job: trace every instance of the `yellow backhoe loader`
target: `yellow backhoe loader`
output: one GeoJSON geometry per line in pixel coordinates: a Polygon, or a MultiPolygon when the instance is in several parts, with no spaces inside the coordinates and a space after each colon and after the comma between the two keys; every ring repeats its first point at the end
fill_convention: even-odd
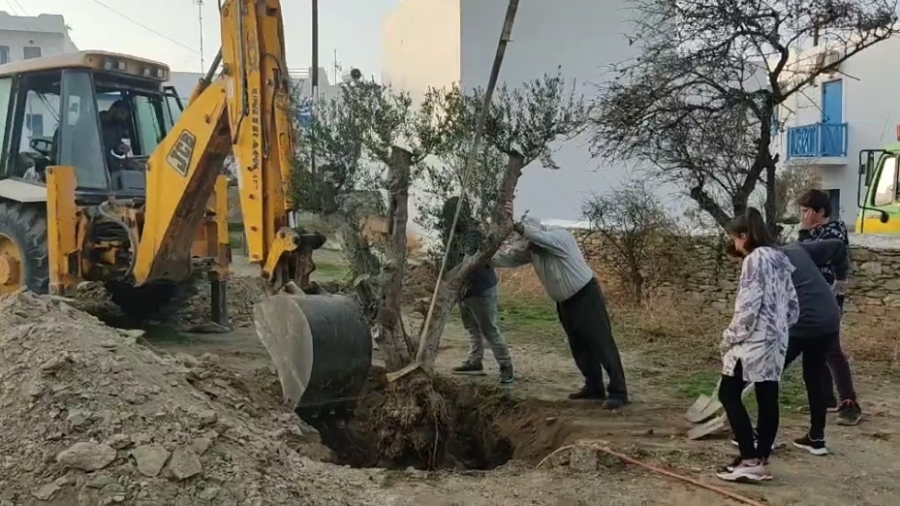
{"type": "Polygon", "coordinates": [[[295,152],[289,79],[285,58],[282,15],[279,0],[227,0],[221,3],[222,49],[184,108],[173,88],[163,86],[170,74],[167,65],[135,57],[98,51],[84,51],[0,65],[0,138],[4,142],[0,157],[0,295],[26,288],[38,293],[72,295],[81,281],[104,282],[114,302],[126,313],[142,318],[152,317],[181,302],[196,275],[206,275],[211,285],[212,319],[227,324],[225,297],[230,260],[227,220],[227,179],[223,172],[223,159],[234,152],[249,260],[258,266],[271,292],[265,308],[257,308],[257,329],[276,365],[289,405],[312,413],[348,406],[364,386],[373,353],[371,332],[354,300],[340,296],[311,292],[312,252],[324,243],[324,237],[295,227],[286,188],[295,152]]]}

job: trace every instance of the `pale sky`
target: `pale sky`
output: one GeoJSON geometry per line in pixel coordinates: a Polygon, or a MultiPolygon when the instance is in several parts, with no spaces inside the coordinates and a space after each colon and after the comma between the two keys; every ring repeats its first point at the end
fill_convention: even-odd
{"type": "MultiPolygon", "coordinates": [[[[79,49],[100,49],[135,55],[166,63],[175,71],[200,71],[200,33],[197,0],[0,0],[0,9],[15,15],[62,14],[71,29],[70,35],[79,49]],[[135,20],[153,31],[148,30],[126,19],[123,15],[135,20]],[[116,14],[100,4],[105,4],[121,14],[116,14]]],[[[328,70],[329,80],[333,80],[332,67],[335,49],[345,72],[352,67],[360,68],[364,75],[380,77],[381,53],[380,31],[382,18],[401,0],[319,0],[319,64],[328,70]]],[[[311,64],[311,0],[282,0],[288,65],[293,70],[307,69],[311,64]]],[[[204,54],[208,65],[219,48],[218,0],[205,0],[203,8],[204,54]]]]}

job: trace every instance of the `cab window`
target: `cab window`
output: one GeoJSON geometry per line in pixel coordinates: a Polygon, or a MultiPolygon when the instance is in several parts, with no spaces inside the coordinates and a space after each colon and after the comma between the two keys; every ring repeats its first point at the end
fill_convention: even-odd
{"type": "Polygon", "coordinates": [[[128,119],[122,132],[133,156],[149,156],[165,136],[168,130],[165,125],[165,112],[166,106],[161,95],[154,95],[131,91],[109,91],[97,94],[97,101],[101,119],[110,112],[111,107],[116,103],[124,104],[128,114],[128,119]]]}
{"type": "Polygon", "coordinates": [[[178,97],[172,92],[167,92],[165,97],[167,106],[164,111],[166,114],[167,129],[170,130],[179,119],[182,113],[182,105],[178,97]]]}
{"type": "MultiPolygon", "coordinates": [[[[5,147],[4,141],[5,141],[9,123],[8,119],[12,92],[12,77],[5,77],[0,79],[0,144],[5,147]]],[[[2,149],[1,153],[5,154],[8,150],[2,149]]]]}
{"type": "Polygon", "coordinates": [[[62,111],[64,111],[64,120],[60,122],[58,151],[60,164],[74,166],[78,188],[108,189],[108,175],[101,141],[98,114],[94,94],[94,88],[90,71],[68,70],[63,73],[63,84],[62,111]]]}
{"type": "Polygon", "coordinates": [[[892,204],[895,200],[898,194],[897,179],[898,181],[898,165],[896,156],[887,156],[883,158],[882,165],[878,180],[876,184],[873,201],[874,206],[883,206],[892,204]]]}
{"type": "Polygon", "coordinates": [[[135,119],[139,141],[142,151],[142,155],[149,156],[165,136],[167,131],[163,123],[163,112],[164,106],[159,96],[152,97],[144,95],[136,95],[133,100],[134,106],[135,119]]]}

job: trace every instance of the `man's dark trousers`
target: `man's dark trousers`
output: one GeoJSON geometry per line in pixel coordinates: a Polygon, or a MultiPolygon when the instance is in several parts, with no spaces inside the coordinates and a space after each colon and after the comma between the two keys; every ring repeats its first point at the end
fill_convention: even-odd
{"type": "Polygon", "coordinates": [[[610,398],[624,401],[628,400],[625,378],[620,356],[612,334],[611,323],[598,281],[594,278],[573,296],[557,305],[559,319],[566,333],[573,357],[584,378],[586,389],[602,394],[607,390],[604,386],[602,369],[605,369],[610,378],[608,392],[610,398]]]}

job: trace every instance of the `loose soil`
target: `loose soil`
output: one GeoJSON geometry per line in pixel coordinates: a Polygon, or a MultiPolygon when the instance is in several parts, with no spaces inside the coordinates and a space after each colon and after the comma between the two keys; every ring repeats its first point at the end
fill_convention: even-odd
{"type": "MultiPolygon", "coordinates": [[[[567,402],[565,395],[580,386],[580,377],[565,349],[561,331],[545,336],[504,324],[519,377],[512,387],[499,387],[489,352],[486,360],[489,376],[453,377],[448,370],[465,358],[467,343],[463,328],[452,322],[444,335],[433,391],[444,399],[435,411],[443,417],[429,423],[385,383],[379,367],[374,367],[370,384],[351,420],[311,426],[281,407],[279,383],[268,356],[250,326],[250,307],[260,294],[255,279],[237,277],[229,290],[234,329],[222,335],[184,332],[202,319],[203,308],[185,311],[188,326],[155,328],[145,335],[113,329],[66,304],[23,294],[0,302],[0,491],[0,504],[122,504],[499,505],[640,505],[736,504],[716,494],[624,464],[586,446],[565,450],[544,462],[554,450],[583,441],[610,447],[643,461],[719,486],[711,472],[734,454],[728,439],[688,442],[682,414],[691,401],[679,393],[678,385],[660,384],[661,366],[622,345],[632,404],[620,411],[604,411],[594,402],[567,402]],[[417,438],[398,436],[404,427],[416,427],[417,438]]],[[[828,434],[832,457],[814,457],[789,447],[772,458],[776,480],[764,486],[723,485],[728,489],[771,505],[894,505],[900,494],[897,465],[900,393],[897,376],[873,376],[857,369],[857,386],[868,417],[859,427],[844,428],[829,422],[828,434]]],[[[805,414],[786,412],[779,437],[785,440],[803,434],[805,414]]]]}

